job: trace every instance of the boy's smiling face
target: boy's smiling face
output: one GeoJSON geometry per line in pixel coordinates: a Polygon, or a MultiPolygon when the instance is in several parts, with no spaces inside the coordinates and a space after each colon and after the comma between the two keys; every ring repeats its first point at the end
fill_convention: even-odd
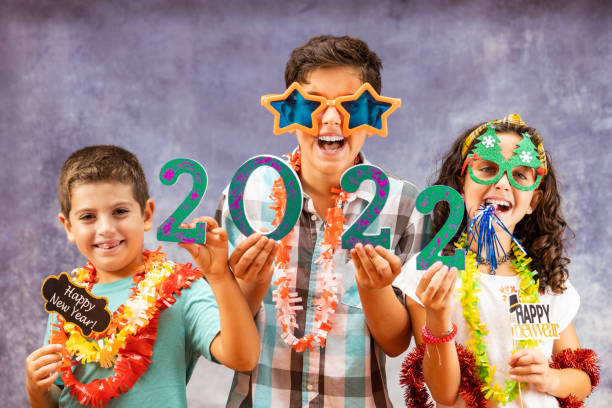
{"type": "MultiPolygon", "coordinates": [[[[363,130],[348,136],[342,134],[342,116],[335,107],[330,106],[319,115],[319,135],[315,137],[300,130],[296,130],[297,137],[301,150],[301,158],[302,168],[306,167],[317,172],[317,176],[332,177],[339,177],[344,171],[352,166],[355,158],[361,149],[368,132],[363,130]]],[[[302,85],[309,94],[322,96],[328,99],[332,100],[340,96],[350,95],[356,92],[363,83],[359,71],[352,67],[329,67],[325,68],[318,68],[310,72],[308,76],[308,82],[302,85]]]]}
{"type": "Polygon", "coordinates": [[[143,212],[134,196],[131,185],[113,181],[102,181],[100,182],[78,184],[71,189],[71,208],[68,220],[61,212],[58,217],[64,226],[69,240],[76,243],[79,250],[96,268],[99,280],[102,283],[130,276],[141,267],[144,232],[152,228],[154,205],[151,199],[147,201],[143,212]]]}

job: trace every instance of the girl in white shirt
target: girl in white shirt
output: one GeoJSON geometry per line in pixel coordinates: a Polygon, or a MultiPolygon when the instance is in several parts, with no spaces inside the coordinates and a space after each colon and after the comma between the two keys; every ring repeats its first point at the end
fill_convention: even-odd
{"type": "MultiPolygon", "coordinates": [[[[458,138],[444,160],[436,184],[449,186],[460,192],[464,200],[467,217],[442,253],[446,255],[454,253],[455,247],[466,248],[465,268],[461,271],[437,261],[423,272],[417,265],[417,256],[406,263],[394,284],[405,292],[417,347],[405,360],[401,381],[407,387],[406,402],[411,407],[432,407],[424,382],[438,406],[469,407],[532,407],[583,406],[581,402],[598,382],[596,356],[592,350],[581,349],[572,321],[579,306],[579,296],[568,280],[567,259],[563,254],[563,234],[567,224],[561,214],[555,176],[539,135],[534,128],[527,126],[517,114],[486,123],[468,130],[458,138]],[[494,226],[487,234],[478,222],[484,220],[487,215],[494,226]],[[498,252],[482,243],[485,239],[497,240],[498,252]]],[[[438,233],[448,217],[450,207],[443,201],[434,207],[433,232],[438,233]]]]}

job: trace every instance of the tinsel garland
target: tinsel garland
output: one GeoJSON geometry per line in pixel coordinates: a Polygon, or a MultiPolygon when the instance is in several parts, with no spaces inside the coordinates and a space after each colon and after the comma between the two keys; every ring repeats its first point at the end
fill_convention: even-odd
{"type": "MultiPolygon", "coordinates": [[[[413,349],[406,357],[402,365],[400,376],[400,383],[405,389],[405,398],[406,406],[412,408],[435,408],[435,403],[431,400],[425,384],[423,373],[423,361],[426,347],[424,343],[413,349]]],[[[486,408],[487,402],[481,391],[483,384],[476,373],[478,369],[475,365],[474,355],[461,344],[455,344],[461,373],[460,382],[458,391],[467,407],[474,408],[486,408]]]]}
{"type": "MultiPolygon", "coordinates": [[[[436,404],[431,400],[427,390],[423,374],[423,362],[426,344],[421,344],[413,349],[406,357],[402,365],[400,376],[400,385],[405,388],[405,398],[406,406],[410,408],[434,408],[436,404]]],[[[468,408],[486,408],[487,402],[481,391],[483,384],[476,374],[477,369],[475,365],[474,355],[460,344],[456,344],[457,352],[461,373],[459,393],[468,408]]],[[[549,367],[554,369],[573,368],[583,371],[589,376],[591,384],[591,392],[598,385],[600,376],[597,355],[592,349],[566,349],[553,356],[549,367]]],[[[577,399],[571,395],[565,398],[557,398],[561,408],[585,408],[584,402],[577,399]]]]}
{"type": "MultiPolygon", "coordinates": [[[[78,339],[83,336],[75,327],[66,324],[62,317],[58,316],[58,323],[54,323],[50,338],[51,343],[62,345],[62,366],[58,369],[65,386],[80,404],[98,408],[103,407],[112,399],[129,390],[147,369],[153,353],[153,347],[157,334],[157,323],[161,311],[173,305],[176,300],[173,294],[180,295],[182,289],[190,287],[193,281],[202,277],[202,272],[197,269],[191,269],[191,264],[178,265],[167,260],[159,249],[154,252],[146,251],[142,254],[145,271],[134,275],[133,280],[137,284],[130,299],[140,299],[149,305],[140,308],[120,306],[114,315],[110,326],[105,332],[122,344],[118,350],[114,370],[114,375],[104,379],[95,379],[87,385],[78,381],[72,371],[72,366],[79,363],[70,361],[77,351],[80,353],[77,359],[82,360],[85,352],[90,352],[93,348],[83,344],[78,340],[72,341],[73,336],[78,339]],[[138,327],[135,331],[122,331],[127,326],[138,327]],[[121,341],[116,338],[117,332],[126,334],[121,341]],[[137,326],[133,326],[135,322],[141,322],[137,326]]],[[[88,285],[90,290],[96,280],[95,268],[90,264],[73,272],[79,276],[74,280],[88,285]]],[[[99,340],[100,334],[88,336],[94,340],[99,340]]],[[[106,344],[115,344],[113,340],[107,339],[106,344]]],[[[101,357],[99,365],[105,364],[101,357]]]]}
{"type": "MultiPolygon", "coordinates": [[[[554,369],[560,369],[571,368],[580,370],[586,373],[591,381],[591,393],[599,382],[600,375],[598,363],[598,357],[594,351],[590,349],[565,349],[551,357],[553,361],[549,365],[554,369]]],[[[584,402],[578,400],[575,396],[570,394],[567,398],[557,398],[561,408],[580,408],[585,407],[584,402]]]]}

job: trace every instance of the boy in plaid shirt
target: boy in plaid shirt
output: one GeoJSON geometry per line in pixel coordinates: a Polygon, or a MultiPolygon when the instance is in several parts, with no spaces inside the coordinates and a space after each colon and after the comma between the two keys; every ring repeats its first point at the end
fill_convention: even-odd
{"type": "MultiPolygon", "coordinates": [[[[338,299],[326,339],[315,341],[322,325],[316,323],[326,311],[321,309],[322,279],[321,254],[328,248],[324,232],[330,219],[328,208],[341,207],[345,228],[353,223],[375,195],[376,189],[369,183],[362,183],[356,192],[339,201],[331,189],[339,189],[341,175],[356,163],[368,164],[361,150],[367,137],[386,127],[385,103],[378,105],[369,92],[369,117],[362,115],[354,104],[341,107],[335,98],[359,93],[366,82],[379,94],[381,61],[365,42],[351,37],[317,36],[293,51],[286,67],[285,78],[287,87],[299,82],[302,92],[290,94],[296,98],[284,100],[289,109],[302,109],[295,104],[311,98],[323,101],[321,109],[310,118],[285,112],[280,125],[292,120],[302,125],[285,127],[297,136],[299,146],[291,156],[291,163],[298,173],[304,194],[301,215],[291,234],[282,240],[284,246],[257,233],[245,238],[232,221],[228,205],[228,188],[222,195],[216,218],[228,232],[231,254],[229,261],[255,317],[262,344],[262,349],[258,366],[250,372],[236,372],[228,400],[229,407],[378,407],[391,406],[386,386],[385,355],[398,356],[409,346],[411,335],[410,318],[401,293],[390,285],[411,253],[420,250],[422,216],[413,211],[418,191],[413,185],[389,175],[389,194],[386,203],[374,221],[373,232],[377,234],[381,227],[390,227],[391,251],[379,246],[357,244],[352,250],[343,249],[337,242],[332,259],[338,299]],[[289,260],[284,272],[296,300],[295,320],[298,327],[288,327],[278,322],[274,291],[279,285],[279,264],[273,260],[283,249],[289,260]],[[348,132],[349,116],[353,119],[360,118],[370,124],[348,132]]],[[[264,224],[272,218],[272,200],[268,195],[278,174],[271,172],[252,173],[244,200],[251,225],[264,224]]]]}

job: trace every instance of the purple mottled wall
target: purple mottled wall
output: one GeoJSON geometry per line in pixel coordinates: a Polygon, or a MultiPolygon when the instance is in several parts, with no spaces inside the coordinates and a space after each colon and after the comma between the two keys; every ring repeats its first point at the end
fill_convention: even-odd
{"type": "MultiPolygon", "coordinates": [[[[571,279],[582,296],[582,305],[575,323],[582,344],[599,350],[604,374],[599,390],[591,397],[589,406],[604,407],[612,398],[610,335],[612,323],[604,311],[609,307],[609,261],[612,257],[609,206],[612,201],[612,74],[612,6],[603,1],[477,1],[376,1],[224,2],[169,1],[6,1],[0,3],[0,202],[4,233],[0,237],[1,304],[0,325],[1,406],[25,406],[24,358],[41,344],[45,319],[39,288],[45,276],[72,269],[84,260],[68,242],[57,219],[56,178],[62,162],[74,149],[90,144],[115,143],[136,152],[144,164],[157,207],[156,226],[177,206],[190,183],[186,179],[166,188],[156,178],[162,163],[178,156],[192,157],[204,164],[210,177],[208,191],[198,213],[212,215],[220,192],[238,166],[252,155],[267,153],[281,155],[294,147],[293,135],[272,136],[272,118],[259,104],[259,95],[283,91],[283,66],[292,48],[318,33],[351,34],[366,39],[384,60],[383,94],[403,99],[403,107],[390,118],[390,137],[368,139],[365,149],[368,158],[423,188],[436,167],[436,162],[452,138],[469,125],[517,111],[544,136],[560,177],[564,212],[576,235],[571,248],[571,279]]],[[[231,373],[227,370],[201,360],[187,392],[192,406],[220,406],[224,403],[231,373]]],[[[399,358],[389,362],[388,380],[394,402],[401,406],[401,393],[397,385],[399,358]]],[[[182,261],[188,258],[169,244],[169,253],[182,261]]],[[[145,238],[148,247],[158,246],[153,232],[145,238]]]]}

